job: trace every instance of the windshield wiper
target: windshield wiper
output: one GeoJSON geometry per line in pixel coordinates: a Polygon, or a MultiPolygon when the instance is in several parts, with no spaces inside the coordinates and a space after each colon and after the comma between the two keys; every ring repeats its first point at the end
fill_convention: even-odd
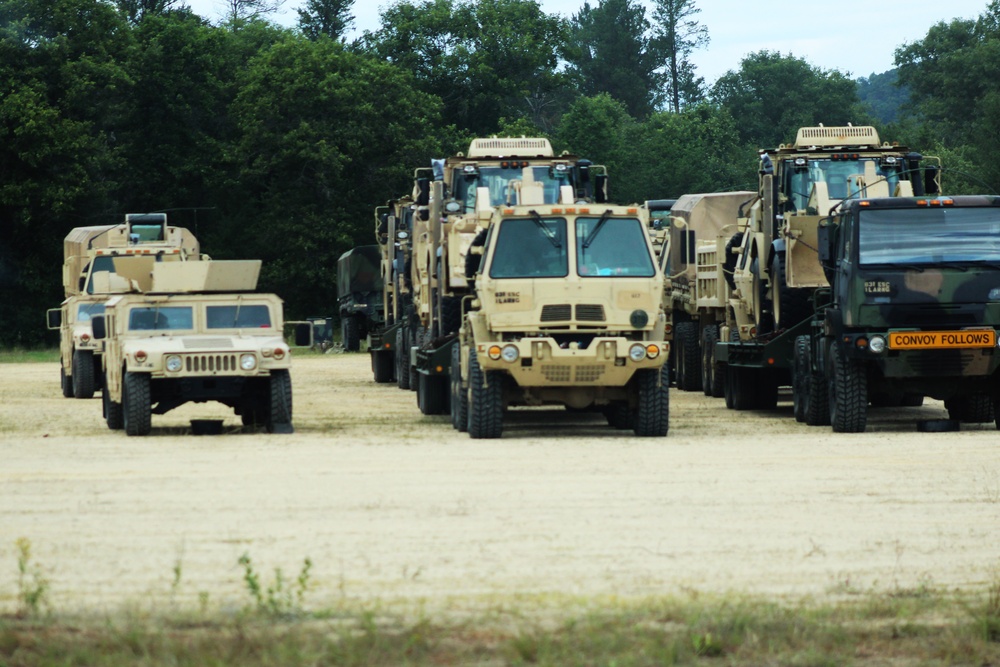
{"type": "Polygon", "coordinates": [[[598,221],[593,230],[588,235],[582,244],[582,248],[588,249],[608,219],[612,212],[609,208],[604,213],[598,221]]]}
{"type": "Polygon", "coordinates": [[[532,215],[532,219],[536,226],[540,229],[542,233],[556,249],[561,249],[561,244],[554,234],[550,234],[549,230],[542,221],[541,216],[534,210],[528,211],[532,215]]]}

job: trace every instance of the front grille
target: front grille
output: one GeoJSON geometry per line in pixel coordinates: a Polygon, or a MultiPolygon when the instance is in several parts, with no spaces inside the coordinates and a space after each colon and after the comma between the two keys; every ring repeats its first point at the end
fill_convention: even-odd
{"type": "Polygon", "coordinates": [[[566,365],[542,365],[541,370],[546,380],[550,382],[565,383],[570,381],[571,373],[571,367],[566,365]]]}
{"type": "Polygon", "coordinates": [[[605,321],[605,314],[603,305],[599,304],[580,304],[576,306],[576,318],[578,321],[595,322],[601,322],[605,321]]]}
{"type": "Polygon", "coordinates": [[[977,351],[941,350],[917,353],[908,357],[907,362],[912,371],[921,376],[937,377],[960,376],[967,367],[974,363],[975,356],[981,352],[977,351]]]}
{"type": "Polygon", "coordinates": [[[547,305],[542,308],[541,318],[541,322],[566,321],[570,320],[572,316],[571,305],[567,304],[562,304],[558,305],[547,305]]]}
{"type": "Polygon", "coordinates": [[[605,371],[605,366],[581,366],[576,368],[576,382],[595,382],[601,378],[605,371]]]}
{"type": "Polygon", "coordinates": [[[209,373],[235,371],[238,369],[236,354],[206,354],[204,355],[189,355],[185,357],[185,371],[192,373],[209,373]]]}

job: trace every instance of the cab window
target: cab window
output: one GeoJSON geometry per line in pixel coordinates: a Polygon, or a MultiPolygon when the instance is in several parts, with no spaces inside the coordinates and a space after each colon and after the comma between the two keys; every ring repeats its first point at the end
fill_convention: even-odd
{"type": "Polygon", "coordinates": [[[242,305],[225,305],[207,306],[206,311],[206,326],[210,329],[233,328],[271,328],[271,321],[269,309],[266,305],[242,305]]]}
{"type": "Polygon", "coordinates": [[[165,306],[163,307],[134,307],[129,312],[128,327],[129,331],[171,330],[188,330],[193,328],[193,315],[191,306],[165,306]]]}

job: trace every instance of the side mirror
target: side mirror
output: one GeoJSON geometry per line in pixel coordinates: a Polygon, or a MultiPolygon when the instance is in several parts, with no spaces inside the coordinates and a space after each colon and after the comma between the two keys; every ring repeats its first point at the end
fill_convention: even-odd
{"type": "Polygon", "coordinates": [[[61,328],[62,320],[62,309],[50,309],[46,311],[47,327],[49,330],[61,328]]]}
{"type": "Polygon", "coordinates": [[[830,263],[835,259],[832,246],[832,241],[836,238],[830,225],[820,225],[817,231],[818,237],[818,250],[819,258],[822,263],[830,263]]]}
{"type": "Polygon", "coordinates": [[[94,340],[103,340],[107,337],[106,324],[106,317],[103,315],[97,315],[92,318],[91,323],[94,340]]]}
{"type": "Polygon", "coordinates": [[[285,322],[285,334],[287,338],[288,327],[293,326],[292,335],[295,347],[305,348],[313,346],[315,342],[314,333],[314,323],[307,321],[296,321],[292,322],[285,322]]]}
{"type": "Polygon", "coordinates": [[[609,201],[609,196],[608,189],[609,179],[607,175],[603,174],[595,176],[595,203],[605,203],[609,201]]]}
{"type": "Polygon", "coordinates": [[[938,174],[938,169],[934,166],[927,166],[923,172],[924,180],[924,188],[925,194],[929,196],[932,195],[940,194],[940,190],[937,183],[936,178],[938,174]]]}
{"type": "Polygon", "coordinates": [[[416,203],[419,206],[426,206],[429,204],[430,196],[430,181],[426,178],[419,178],[416,183],[418,195],[416,203]]]}

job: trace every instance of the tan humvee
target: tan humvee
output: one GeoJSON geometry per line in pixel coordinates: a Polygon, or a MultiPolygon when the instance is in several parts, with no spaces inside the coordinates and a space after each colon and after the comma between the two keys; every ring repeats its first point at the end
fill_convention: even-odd
{"type": "Polygon", "coordinates": [[[93,319],[94,337],[104,342],[103,368],[104,374],[103,410],[109,429],[124,429],[128,435],[145,435],[151,431],[151,414],[162,414],[187,402],[217,401],[234,409],[245,425],[262,424],[271,432],[291,432],[292,402],[289,347],[283,337],[282,301],[274,294],[248,293],[256,286],[260,260],[240,261],[207,261],[192,265],[153,264],[148,292],[113,295],[105,302],[105,314],[93,319]],[[168,284],[176,288],[166,292],[168,284]]]}
{"type": "Polygon", "coordinates": [[[63,286],[66,299],[59,309],[51,309],[47,314],[48,328],[60,330],[60,380],[63,396],[89,399],[101,385],[101,361],[102,345],[93,339],[90,322],[91,317],[103,313],[103,303],[110,294],[130,291],[135,285],[115,272],[115,263],[127,259],[136,266],[140,282],[152,263],[169,263],[202,260],[197,239],[187,229],[168,225],[166,213],[150,214],[127,214],[123,224],[74,228],[64,239],[63,286]]]}
{"type": "Polygon", "coordinates": [[[670,345],[664,338],[665,318],[661,302],[663,280],[648,233],[648,211],[641,207],[588,204],[500,207],[493,213],[472,301],[452,356],[452,424],[476,438],[500,437],[506,406],[555,404],[602,411],[614,427],[633,428],[638,436],[666,436],[669,423],[668,377],[665,367],[670,345]]]}

